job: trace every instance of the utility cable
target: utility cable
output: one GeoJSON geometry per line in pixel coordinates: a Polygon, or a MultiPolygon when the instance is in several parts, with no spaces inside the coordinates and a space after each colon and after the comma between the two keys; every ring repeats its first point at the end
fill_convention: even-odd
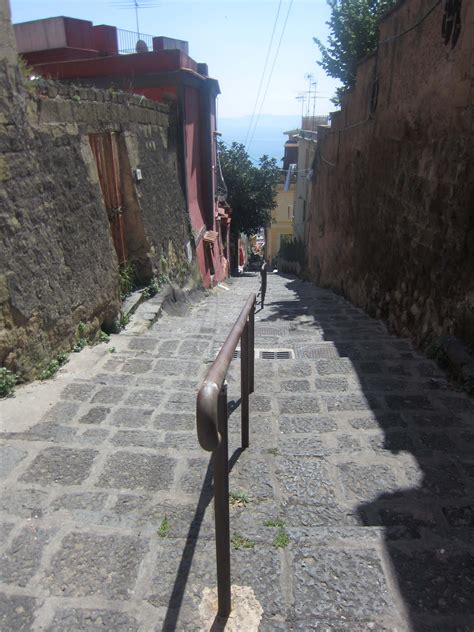
{"type": "Polygon", "coordinates": [[[251,118],[245,139],[244,145],[246,145],[251,130],[261,91],[271,50],[278,20],[282,2],[282,0],[280,0],[279,3],[276,16],[274,23],[272,32],[271,37],[267,51],[265,62],[258,89],[257,95],[254,106],[251,118]]]}
{"type": "Polygon", "coordinates": [[[263,98],[261,102],[259,110],[251,138],[247,147],[250,148],[256,131],[261,113],[271,81],[275,67],[281,45],[292,6],[294,0],[291,0],[289,4],[288,10],[285,19],[275,55],[269,77],[267,82],[266,87],[263,98]]]}

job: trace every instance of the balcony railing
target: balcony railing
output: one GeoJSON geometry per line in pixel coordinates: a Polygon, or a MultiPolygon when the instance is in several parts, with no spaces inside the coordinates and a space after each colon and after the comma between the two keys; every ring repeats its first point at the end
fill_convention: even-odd
{"type": "Polygon", "coordinates": [[[148,51],[153,51],[153,36],[126,30],[117,29],[117,34],[118,50],[119,54],[130,54],[138,52],[147,52],[144,50],[137,50],[137,42],[144,42],[148,51]]]}

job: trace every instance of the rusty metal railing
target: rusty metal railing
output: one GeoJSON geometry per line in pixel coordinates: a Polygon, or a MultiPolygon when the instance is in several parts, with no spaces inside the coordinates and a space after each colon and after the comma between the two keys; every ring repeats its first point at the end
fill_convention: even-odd
{"type": "Polygon", "coordinates": [[[203,449],[212,452],[214,471],[214,498],[218,599],[218,616],[227,617],[231,610],[230,539],[229,500],[228,431],[227,386],[225,379],[239,341],[241,341],[241,442],[242,449],[249,447],[249,394],[254,391],[254,320],[256,296],[253,292],[247,300],[238,318],[206,376],[197,396],[196,415],[198,440],[203,449]]]}

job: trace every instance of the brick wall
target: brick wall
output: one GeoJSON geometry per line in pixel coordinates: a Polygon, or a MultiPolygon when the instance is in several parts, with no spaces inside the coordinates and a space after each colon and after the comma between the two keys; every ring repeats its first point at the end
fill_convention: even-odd
{"type": "Polygon", "coordinates": [[[461,35],[455,47],[445,44],[441,36],[443,2],[433,8],[433,0],[411,0],[399,3],[381,22],[379,50],[360,64],[355,88],[345,98],[341,111],[333,116],[331,128],[319,127],[316,177],[310,210],[309,265],[312,278],[322,285],[338,288],[356,304],[362,306],[375,316],[387,319],[392,329],[421,343],[444,333],[454,333],[468,341],[474,341],[474,256],[473,83],[474,9],[472,3],[463,3],[461,35]],[[374,77],[378,77],[378,99],[374,111],[369,111],[374,77]]]}

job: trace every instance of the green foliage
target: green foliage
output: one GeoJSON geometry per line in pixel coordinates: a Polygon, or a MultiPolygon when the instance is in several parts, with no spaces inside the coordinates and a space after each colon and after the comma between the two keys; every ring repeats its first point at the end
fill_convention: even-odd
{"type": "Polygon", "coordinates": [[[130,320],[130,315],[128,314],[122,313],[120,316],[120,326],[122,329],[126,327],[129,324],[130,320]]]}
{"type": "Polygon", "coordinates": [[[165,516],[162,521],[158,530],[158,535],[163,538],[167,537],[169,535],[170,531],[170,523],[168,518],[165,514],[165,516]]]}
{"type": "Polygon", "coordinates": [[[55,359],[51,360],[45,369],[40,373],[39,378],[41,380],[46,380],[54,376],[62,365],[64,365],[68,360],[68,355],[63,352],[57,355],[55,359]]]}
{"type": "Polygon", "coordinates": [[[109,353],[114,353],[116,352],[116,348],[114,347],[110,347],[108,350],[109,353]]]}
{"type": "Polygon", "coordinates": [[[86,338],[81,337],[76,340],[76,341],[75,345],[73,347],[73,351],[77,353],[81,351],[88,345],[88,342],[86,338]]]}
{"type": "Polygon", "coordinates": [[[24,79],[25,79],[24,84],[28,92],[32,94],[35,92],[39,82],[39,77],[35,76],[35,72],[33,68],[29,66],[24,58],[20,55],[18,55],[18,67],[24,79]]]}
{"type": "Polygon", "coordinates": [[[218,148],[223,175],[228,191],[228,196],[227,200],[232,209],[232,222],[231,226],[233,234],[245,233],[250,236],[256,233],[271,221],[271,212],[276,206],[277,187],[280,177],[280,170],[275,159],[271,159],[265,155],[260,158],[259,166],[253,165],[243,145],[235,142],[229,147],[219,141],[218,148]]]}
{"type": "Polygon", "coordinates": [[[0,397],[3,398],[11,395],[14,391],[15,386],[17,382],[17,376],[11,371],[4,367],[0,367],[0,397]]]}
{"type": "Polygon", "coordinates": [[[106,343],[110,342],[110,336],[105,332],[101,330],[100,330],[97,337],[97,342],[100,343],[106,343]]]}
{"type": "Polygon", "coordinates": [[[295,262],[299,262],[304,267],[306,260],[306,255],[304,243],[299,239],[295,238],[293,239],[289,238],[291,239],[282,240],[279,252],[279,256],[287,261],[295,262]]]}
{"type": "Polygon", "coordinates": [[[286,547],[289,543],[290,539],[288,534],[285,529],[281,528],[277,533],[274,538],[273,542],[273,546],[277,548],[286,548],[286,547]]]}
{"type": "Polygon", "coordinates": [[[136,271],[134,263],[130,261],[126,263],[121,265],[119,271],[119,281],[120,295],[122,300],[129,296],[135,286],[136,271]]]}
{"type": "Polygon", "coordinates": [[[77,328],[77,332],[79,336],[80,337],[84,337],[85,334],[87,329],[87,325],[82,321],[80,321],[77,328]]]}
{"type": "Polygon", "coordinates": [[[236,550],[243,549],[251,549],[255,547],[255,542],[238,533],[234,533],[231,539],[232,544],[236,550]]]}
{"type": "Polygon", "coordinates": [[[267,527],[283,529],[285,526],[285,522],[281,519],[268,519],[263,525],[267,527]]]}
{"type": "Polygon", "coordinates": [[[229,492],[229,501],[232,506],[245,506],[251,502],[251,499],[247,493],[243,492],[229,492]]]}
{"type": "Polygon", "coordinates": [[[324,45],[318,38],[313,38],[321,53],[322,59],[318,62],[328,75],[341,81],[343,86],[338,89],[333,102],[339,105],[342,94],[353,86],[356,78],[357,65],[363,57],[375,50],[377,45],[379,28],[378,24],[381,16],[394,5],[397,0],[327,0],[331,10],[331,16],[327,24],[330,30],[330,34],[328,38],[328,46],[324,45]]]}

